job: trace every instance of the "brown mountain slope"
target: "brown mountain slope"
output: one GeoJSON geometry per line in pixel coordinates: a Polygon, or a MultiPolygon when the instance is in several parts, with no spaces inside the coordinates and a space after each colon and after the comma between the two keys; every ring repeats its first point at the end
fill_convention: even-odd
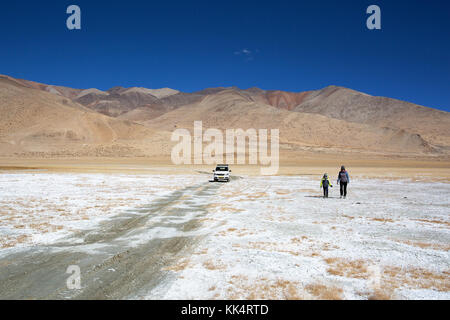
{"type": "MultiPolygon", "coordinates": [[[[118,87],[114,87],[106,91],[102,91],[94,88],[88,89],[75,89],[59,86],[49,85],[21,79],[17,79],[4,75],[0,75],[0,79],[6,79],[25,87],[39,90],[66,97],[80,104],[98,112],[109,116],[116,117],[121,116],[122,119],[127,119],[127,113],[138,108],[148,110],[143,113],[147,116],[146,120],[161,114],[161,111],[166,112],[178,106],[187,104],[199,100],[203,95],[187,93],[183,93],[170,88],[150,89],[134,87],[128,88],[118,87]]],[[[130,113],[130,120],[134,119],[135,113],[130,113]]]]}
{"type": "Polygon", "coordinates": [[[109,152],[115,155],[137,154],[141,153],[140,148],[146,138],[155,134],[152,130],[141,125],[104,116],[58,95],[27,87],[15,81],[5,78],[0,78],[0,145],[0,154],[27,154],[31,153],[48,154],[95,155],[109,152]]]}
{"type": "Polygon", "coordinates": [[[375,125],[381,127],[386,127],[402,129],[408,132],[419,134],[424,139],[430,143],[439,146],[450,146],[450,113],[429,108],[398,100],[389,98],[372,96],[352,90],[340,87],[331,86],[321,90],[310,92],[305,98],[301,104],[293,108],[294,111],[319,114],[333,118],[352,122],[375,125]]]}
{"type": "Polygon", "coordinates": [[[74,101],[106,115],[115,117],[130,111],[138,107],[145,106],[149,107],[155,104],[159,104],[158,98],[150,94],[137,91],[128,91],[124,88],[116,88],[109,89],[109,91],[91,90],[86,90],[76,97],[74,101]]]}
{"type": "Polygon", "coordinates": [[[170,155],[172,144],[169,137],[175,128],[192,128],[194,121],[202,120],[204,128],[234,129],[241,128],[276,128],[280,130],[281,150],[289,157],[290,152],[306,150],[341,152],[345,150],[363,153],[381,153],[395,155],[447,156],[450,152],[450,113],[419,106],[409,103],[387,98],[374,97],[348,89],[337,87],[330,87],[320,90],[296,93],[277,91],[267,91],[256,88],[242,90],[236,87],[224,88],[211,88],[193,93],[185,93],[166,88],[156,89],[114,87],[106,91],[95,89],[80,90],[41,84],[0,75],[0,154],[25,154],[36,153],[48,155],[98,155],[121,156],[146,155],[170,155]]]}
{"type": "Polygon", "coordinates": [[[373,151],[403,153],[426,153],[432,150],[428,143],[416,134],[411,134],[399,129],[381,128],[364,124],[353,123],[330,118],[320,115],[287,111],[282,109],[274,108],[265,104],[260,104],[232,89],[228,89],[215,94],[206,96],[201,102],[181,107],[162,115],[155,119],[144,122],[148,126],[160,130],[169,132],[177,128],[188,128],[192,129],[194,121],[202,120],[204,128],[216,128],[224,130],[228,128],[240,128],[244,129],[253,128],[276,128],[280,129],[280,142],[284,150],[289,150],[309,147],[324,148],[341,148],[365,151],[373,151]]]}
{"type": "Polygon", "coordinates": [[[44,91],[54,94],[66,97],[72,99],[76,97],[82,90],[59,86],[49,85],[22,79],[17,79],[4,75],[0,75],[0,80],[9,80],[18,84],[26,87],[44,91]]]}
{"type": "Polygon", "coordinates": [[[106,115],[123,119],[135,120],[138,113],[146,118],[142,120],[148,120],[160,115],[181,105],[184,105],[198,100],[202,97],[195,94],[183,93],[169,88],[157,89],[150,89],[133,87],[131,88],[115,87],[106,91],[102,91],[94,89],[82,90],[74,99],[74,101],[101,113],[106,115]],[[138,112],[132,112],[135,110],[138,112]]]}
{"type": "Polygon", "coordinates": [[[373,125],[383,128],[401,129],[412,134],[418,134],[437,149],[450,150],[450,113],[433,109],[394,99],[372,96],[346,88],[330,86],[320,90],[294,93],[275,90],[267,91],[256,88],[242,90],[236,87],[224,88],[209,88],[193,93],[184,93],[168,88],[160,89],[130,88],[116,87],[106,91],[94,89],[83,90],[42,84],[30,81],[14,79],[10,77],[0,75],[0,79],[5,78],[31,88],[42,90],[69,98],[89,108],[112,117],[120,117],[121,119],[142,122],[156,118],[165,113],[185,105],[199,102],[207,96],[231,90],[257,103],[270,105],[274,107],[304,113],[314,113],[337,119],[353,122],[373,125]]]}

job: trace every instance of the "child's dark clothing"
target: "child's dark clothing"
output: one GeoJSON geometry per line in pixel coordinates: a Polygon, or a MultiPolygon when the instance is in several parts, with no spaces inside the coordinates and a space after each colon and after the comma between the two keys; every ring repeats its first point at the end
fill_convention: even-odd
{"type": "Polygon", "coordinates": [[[328,176],[324,176],[321,181],[320,187],[324,188],[323,189],[324,194],[324,198],[328,198],[328,189],[329,185],[331,188],[332,186],[328,178],[328,176]]]}

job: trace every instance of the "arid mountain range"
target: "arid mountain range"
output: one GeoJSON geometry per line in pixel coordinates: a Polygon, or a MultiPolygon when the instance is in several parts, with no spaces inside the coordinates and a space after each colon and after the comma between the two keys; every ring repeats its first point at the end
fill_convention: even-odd
{"type": "Polygon", "coordinates": [[[269,91],[253,88],[243,90],[235,87],[207,89],[192,93],[186,93],[167,88],[157,89],[115,87],[105,91],[94,89],[75,89],[0,76],[0,156],[35,157],[83,156],[134,157],[170,156],[171,147],[176,143],[170,141],[172,131],[177,128],[192,129],[194,121],[201,120],[204,128],[280,129],[280,152],[284,158],[304,152],[323,154],[344,152],[356,154],[415,157],[448,158],[450,154],[450,113],[394,99],[372,96],[343,87],[331,86],[319,90],[300,92],[269,91]]]}

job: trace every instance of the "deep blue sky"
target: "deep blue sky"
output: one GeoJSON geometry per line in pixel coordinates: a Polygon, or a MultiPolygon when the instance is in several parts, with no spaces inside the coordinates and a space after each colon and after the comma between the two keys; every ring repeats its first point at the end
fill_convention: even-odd
{"type": "Polygon", "coordinates": [[[210,1],[151,1],[40,0],[36,1],[3,1],[0,7],[0,73],[35,81],[78,88],[96,87],[103,90],[117,85],[154,88],[169,87],[188,92],[218,86],[256,87],[294,91],[317,89],[333,84],[348,87],[375,95],[392,97],[450,111],[450,0],[419,1],[407,0],[384,1],[378,0],[282,1],[210,1]],[[82,12],[82,31],[69,31],[66,27],[66,7],[71,4],[80,5],[82,12]],[[382,13],[382,31],[371,31],[366,28],[366,8],[371,4],[380,5],[382,13]]]}

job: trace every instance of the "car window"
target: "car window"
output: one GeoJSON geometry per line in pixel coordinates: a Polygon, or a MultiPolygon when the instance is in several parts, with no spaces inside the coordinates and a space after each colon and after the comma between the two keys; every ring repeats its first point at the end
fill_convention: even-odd
{"type": "Polygon", "coordinates": [[[228,171],[228,167],[216,167],[216,171],[228,171]]]}

